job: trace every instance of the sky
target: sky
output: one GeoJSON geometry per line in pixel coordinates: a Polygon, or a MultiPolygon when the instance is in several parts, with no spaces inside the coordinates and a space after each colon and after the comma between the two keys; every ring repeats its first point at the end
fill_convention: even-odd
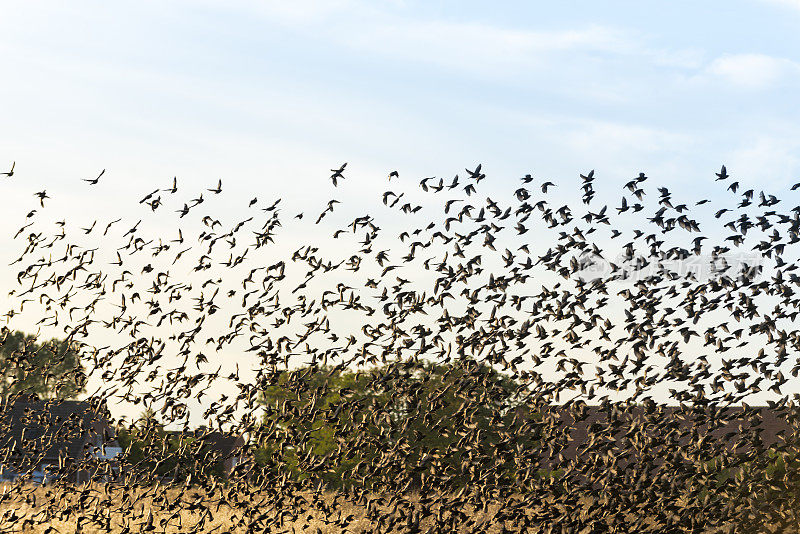
{"type": "Polygon", "coordinates": [[[799,39],[800,3],[790,1],[666,2],[561,2],[556,5],[525,2],[431,2],[334,0],[286,2],[256,1],[126,2],[3,2],[0,35],[1,102],[0,166],[18,161],[18,173],[56,188],[107,167],[107,194],[121,193],[120,185],[149,185],[177,175],[187,181],[214,183],[220,176],[243,191],[285,187],[285,183],[325,176],[329,167],[348,160],[354,171],[384,177],[388,168],[415,175],[448,174],[479,161],[500,180],[531,172],[558,180],[577,179],[577,173],[593,167],[609,179],[626,178],[644,169],[666,183],[686,184],[711,175],[724,162],[741,181],[783,186],[798,177],[799,109],[793,97],[800,85],[799,39]]]}
{"type": "MultiPolygon", "coordinates": [[[[0,228],[0,243],[5,259],[19,253],[9,238],[39,204],[32,191],[47,190],[53,216],[89,226],[93,219],[141,218],[139,197],[177,178],[188,199],[222,179],[229,196],[213,205],[217,213],[236,217],[252,196],[267,202],[281,197],[287,213],[326,203],[331,194],[328,170],[348,161],[348,179],[338,193],[368,206],[385,189],[387,172],[395,169],[411,185],[426,176],[449,176],[482,163],[489,190],[516,183],[521,175],[578,186],[579,174],[595,168],[599,186],[619,186],[642,172],[675,190],[713,199],[721,193],[712,180],[722,163],[741,185],[779,193],[800,179],[800,33],[800,2],[791,0],[731,0],[724,2],[419,2],[399,0],[257,1],[23,2],[0,0],[0,172],[16,161],[14,179],[0,179],[8,206],[0,228]],[[82,181],[106,169],[101,182],[91,188],[82,181]]],[[[0,275],[11,284],[15,272],[0,275]]]]}

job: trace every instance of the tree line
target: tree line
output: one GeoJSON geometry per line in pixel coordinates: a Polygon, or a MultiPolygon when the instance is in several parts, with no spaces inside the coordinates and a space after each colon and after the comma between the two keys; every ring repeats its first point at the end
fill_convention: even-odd
{"type": "MultiPolygon", "coordinates": [[[[394,490],[390,481],[396,478],[409,481],[406,489],[416,489],[431,483],[442,491],[457,492],[470,485],[484,485],[486,476],[492,477],[491,486],[514,492],[526,492],[525,481],[558,485],[561,472],[539,468],[543,446],[558,444],[559,436],[544,432],[542,418],[525,384],[487,364],[469,358],[439,363],[414,358],[364,369],[311,365],[291,370],[276,371],[263,386],[258,402],[263,411],[260,425],[254,426],[243,454],[249,459],[237,467],[249,476],[262,479],[290,479],[299,484],[318,483],[330,489],[362,488],[373,491],[394,490]]],[[[3,330],[0,337],[0,392],[5,400],[18,395],[33,395],[45,399],[73,399],[85,392],[85,373],[79,352],[66,341],[55,339],[39,343],[34,335],[3,330]]],[[[122,461],[135,471],[178,480],[202,482],[224,478],[220,457],[194,433],[166,431],[150,408],[133,425],[116,427],[116,438],[123,450],[122,461]]],[[[728,460],[711,459],[698,467],[698,476],[708,478],[711,486],[736,483],[736,476],[777,478],[800,469],[800,459],[770,450],[766,456],[741,461],[733,468],[728,460]]]]}
{"type": "Polygon", "coordinates": [[[328,367],[308,367],[280,372],[273,384],[265,388],[260,400],[265,410],[263,426],[256,436],[255,461],[263,477],[287,476],[299,481],[311,479],[333,488],[360,487],[379,491],[395,477],[408,477],[412,486],[422,487],[424,481],[433,479],[442,490],[455,490],[476,482],[486,473],[496,478],[495,484],[512,488],[520,483],[525,466],[518,465],[520,451],[538,455],[539,434],[525,407],[526,389],[511,377],[498,372],[489,365],[472,360],[460,360],[444,364],[411,359],[359,371],[328,367]],[[388,450],[398,451],[389,463],[382,463],[381,453],[388,450]],[[504,467],[499,470],[492,469],[499,463],[504,467]]]}
{"type": "Polygon", "coordinates": [[[72,399],[85,392],[86,375],[78,352],[72,344],[67,341],[54,338],[43,342],[37,341],[37,336],[17,331],[11,331],[4,327],[0,332],[0,394],[3,400],[20,395],[34,395],[43,399],[72,399]]]}

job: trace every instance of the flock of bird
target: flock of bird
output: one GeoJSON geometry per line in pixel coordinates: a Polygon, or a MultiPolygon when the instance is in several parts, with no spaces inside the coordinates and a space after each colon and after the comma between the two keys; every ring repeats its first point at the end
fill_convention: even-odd
{"type": "MultiPolygon", "coordinates": [[[[312,220],[318,241],[281,247],[280,236],[293,240],[279,200],[244,202],[233,222],[215,218],[202,194],[222,195],[222,181],[182,200],[177,178],[137,200],[144,214],[135,222],[97,220],[73,231],[65,221],[39,221],[52,199],[42,190],[15,237],[23,250],[10,261],[18,286],[10,292],[5,332],[30,325],[68,340],[83,354],[88,394],[113,406],[152,407],[167,425],[186,428],[198,409],[212,428],[247,437],[249,454],[261,443],[292,435],[298,450],[312,438],[277,424],[264,424],[260,395],[288,369],[301,364],[304,374],[383,366],[394,394],[385,406],[370,406],[370,420],[389,418],[399,399],[414,397],[398,370],[419,370],[421,360],[472,368],[469,361],[486,363],[521,383],[518,395],[506,398],[489,389],[475,395],[475,380],[447,386],[465,404],[449,421],[426,420],[433,430],[456,424],[458,448],[432,451],[412,467],[429,473],[421,482],[410,475],[414,445],[402,442],[358,466],[357,477],[379,481],[380,492],[357,487],[346,490],[385,532],[484,531],[457,511],[468,505],[485,510],[489,503],[503,503],[491,521],[496,531],[555,532],[694,532],[796,521],[792,431],[767,454],[751,404],[765,403],[794,430],[796,407],[791,381],[800,372],[800,336],[794,326],[800,307],[795,244],[800,243],[800,201],[740,187],[723,165],[708,187],[720,187],[711,199],[688,199],[640,173],[625,184],[619,206],[597,205],[603,179],[593,170],[577,178],[578,206],[561,203],[572,185],[524,175],[508,194],[482,197],[486,176],[480,164],[453,178],[430,177],[410,182],[396,170],[385,177],[387,189],[364,215],[334,198],[312,220]],[[523,447],[511,429],[488,451],[482,444],[477,408],[490,409],[495,421],[524,405],[526,427],[541,436],[537,447],[523,447]],[[578,456],[564,455],[572,440],[564,418],[576,424],[594,411],[605,415],[592,419],[578,456]],[[457,457],[471,477],[460,490],[448,491],[441,459],[457,457]],[[735,419],[753,421],[752,431],[741,429],[735,451],[710,434],[735,419]],[[786,476],[760,476],[756,468],[777,455],[784,459],[786,476]],[[708,465],[715,462],[741,473],[724,481],[708,465]],[[501,469],[516,465],[516,483],[502,482],[501,469]],[[689,426],[675,423],[681,416],[695,422],[689,426]],[[390,236],[380,225],[403,231],[390,236]]],[[[300,492],[316,488],[319,480],[259,473],[257,463],[245,461],[235,469],[226,485],[210,491],[219,497],[192,505],[210,511],[234,500],[243,510],[238,529],[282,530],[265,509],[281,510],[281,519],[303,519],[300,492]]],[[[368,444],[354,417],[334,452],[298,457],[298,467],[310,473],[325,471],[368,444]]],[[[135,516],[133,488],[159,488],[140,469],[138,482],[120,481],[132,517],[128,531],[163,531],[152,516],[135,516]]],[[[329,417],[331,409],[316,401],[328,392],[323,388],[299,393],[315,400],[299,407],[286,402],[278,408],[282,416],[329,417]]],[[[345,162],[328,176],[332,192],[349,184],[345,162]]],[[[359,410],[343,391],[338,410],[359,410]]],[[[86,187],[102,185],[111,177],[103,169],[86,187]]],[[[346,528],[353,519],[331,514],[331,524],[346,528]]],[[[15,162],[3,176],[15,177],[15,162]]]]}

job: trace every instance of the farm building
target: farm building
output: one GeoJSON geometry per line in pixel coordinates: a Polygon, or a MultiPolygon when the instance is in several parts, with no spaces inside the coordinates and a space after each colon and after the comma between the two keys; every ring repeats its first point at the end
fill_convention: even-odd
{"type": "Polygon", "coordinates": [[[224,477],[228,477],[236,466],[242,462],[245,442],[243,436],[216,431],[211,431],[202,427],[192,431],[165,431],[167,439],[175,443],[190,440],[195,444],[193,448],[201,455],[205,456],[207,454],[216,461],[218,470],[224,477]]]}
{"type": "Polygon", "coordinates": [[[114,432],[110,425],[104,404],[91,399],[82,401],[70,400],[42,400],[31,395],[8,400],[0,408],[0,448],[7,453],[0,461],[0,479],[12,480],[20,476],[25,476],[36,482],[44,482],[48,476],[64,475],[76,482],[88,481],[93,471],[108,464],[122,451],[114,439],[114,432]]]}

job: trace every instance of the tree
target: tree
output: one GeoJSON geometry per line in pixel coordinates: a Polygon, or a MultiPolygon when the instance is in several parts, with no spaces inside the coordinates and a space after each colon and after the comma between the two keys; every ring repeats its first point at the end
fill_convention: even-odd
{"type": "Polygon", "coordinates": [[[516,485],[522,471],[514,460],[520,444],[533,455],[538,447],[535,431],[518,416],[525,387],[483,363],[469,360],[440,364],[415,359],[357,372],[326,367],[309,367],[279,373],[262,393],[261,400],[266,412],[256,459],[263,468],[275,474],[286,474],[298,480],[317,479],[333,487],[363,485],[379,490],[397,486],[420,487],[424,479],[435,478],[440,488],[457,489],[476,482],[481,473],[493,472],[497,485],[510,488],[516,485]],[[384,462],[385,452],[395,451],[389,462],[384,462]]]}
{"type": "Polygon", "coordinates": [[[160,431],[163,430],[163,425],[158,420],[155,410],[151,407],[147,407],[141,414],[136,423],[137,427],[142,430],[156,429],[160,431]]]}
{"type": "Polygon", "coordinates": [[[36,336],[17,331],[4,330],[0,334],[0,393],[4,399],[16,394],[34,394],[40,398],[70,399],[74,398],[84,391],[86,378],[79,354],[71,343],[53,338],[39,344],[36,336]]]}

